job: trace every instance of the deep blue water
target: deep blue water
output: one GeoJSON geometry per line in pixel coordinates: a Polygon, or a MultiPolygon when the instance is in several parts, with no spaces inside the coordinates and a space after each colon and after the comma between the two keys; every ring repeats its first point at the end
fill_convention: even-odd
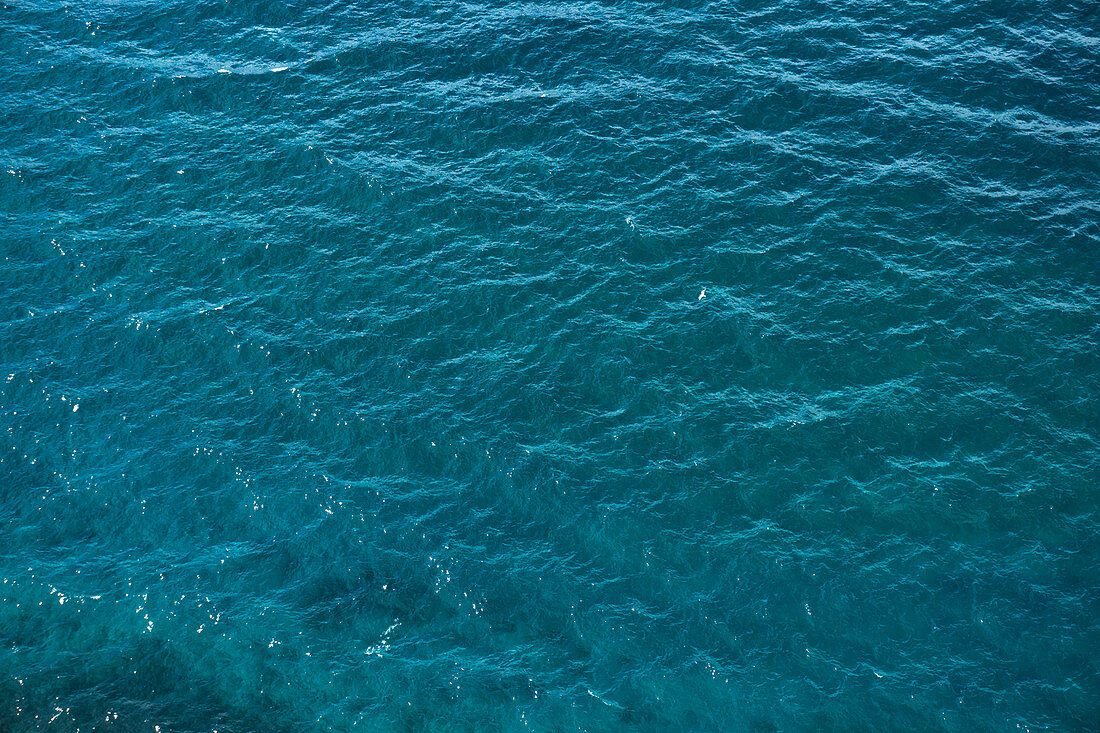
{"type": "Polygon", "coordinates": [[[1100,731],[1100,8],[1092,2],[393,2],[4,0],[0,23],[0,731],[284,732],[334,731],[1100,731]]]}

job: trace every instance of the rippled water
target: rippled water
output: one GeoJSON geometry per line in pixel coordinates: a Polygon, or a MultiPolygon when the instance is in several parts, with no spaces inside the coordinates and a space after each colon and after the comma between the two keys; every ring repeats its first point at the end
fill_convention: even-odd
{"type": "Polygon", "coordinates": [[[429,731],[1100,730],[1100,11],[1093,2],[899,3],[744,2],[368,3],[5,1],[0,12],[0,723],[2,731],[429,731]]]}

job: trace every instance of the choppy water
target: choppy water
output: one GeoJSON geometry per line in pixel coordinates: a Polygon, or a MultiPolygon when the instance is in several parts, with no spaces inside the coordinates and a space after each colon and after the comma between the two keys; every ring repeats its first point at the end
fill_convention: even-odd
{"type": "Polygon", "coordinates": [[[6,1],[0,10],[0,723],[2,731],[413,731],[1100,730],[1100,10],[1091,2],[904,3],[724,2],[405,3],[6,1]]]}

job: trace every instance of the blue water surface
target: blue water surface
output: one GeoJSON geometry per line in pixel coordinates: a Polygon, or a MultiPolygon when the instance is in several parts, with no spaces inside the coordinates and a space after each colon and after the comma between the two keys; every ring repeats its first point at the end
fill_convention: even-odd
{"type": "Polygon", "coordinates": [[[1100,731],[1100,8],[1093,2],[507,1],[3,0],[0,28],[0,731],[271,732],[339,731],[1100,731]]]}

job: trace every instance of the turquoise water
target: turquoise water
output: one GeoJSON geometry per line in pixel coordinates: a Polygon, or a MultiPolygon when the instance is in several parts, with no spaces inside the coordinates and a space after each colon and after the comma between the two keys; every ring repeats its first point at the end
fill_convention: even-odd
{"type": "Polygon", "coordinates": [[[374,3],[6,1],[0,25],[0,731],[912,731],[1100,730],[1100,9],[1090,2],[901,3],[746,2],[374,3]]]}

